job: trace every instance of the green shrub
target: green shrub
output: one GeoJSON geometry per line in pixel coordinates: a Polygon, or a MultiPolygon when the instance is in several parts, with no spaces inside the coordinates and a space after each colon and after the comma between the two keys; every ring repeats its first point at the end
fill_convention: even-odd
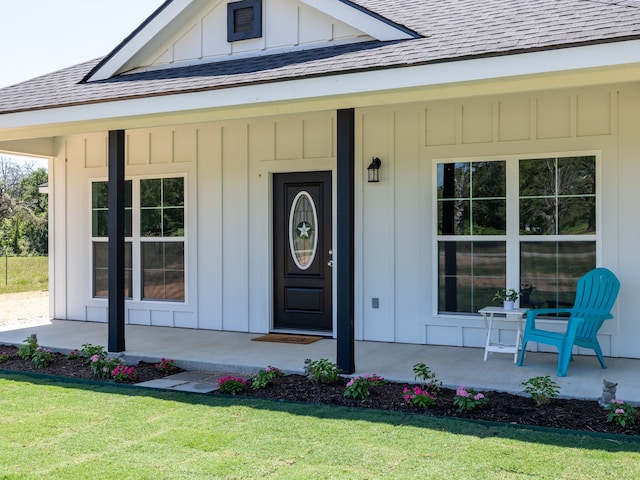
{"type": "Polygon", "coordinates": [[[30,360],[32,358],[38,347],[37,339],[35,334],[30,336],[25,339],[26,344],[22,345],[18,348],[17,355],[22,358],[26,360],[30,360]]]}
{"type": "Polygon", "coordinates": [[[552,398],[558,397],[560,389],[558,385],[548,376],[538,376],[521,383],[521,385],[525,387],[524,392],[530,395],[535,401],[537,406],[542,406],[549,403],[552,398]]]}
{"type": "Polygon", "coordinates": [[[340,370],[336,364],[326,359],[319,359],[321,360],[312,361],[308,366],[308,376],[310,380],[326,384],[338,382],[340,370]]]}

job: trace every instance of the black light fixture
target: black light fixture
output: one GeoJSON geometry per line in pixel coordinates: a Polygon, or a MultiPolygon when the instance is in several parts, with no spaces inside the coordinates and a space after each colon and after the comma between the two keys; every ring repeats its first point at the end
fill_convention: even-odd
{"type": "Polygon", "coordinates": [[[378,157],[373,157],[371,163],[367,168],[368,172],[368,183],[379,183],[379,170],[381,165],[381,161],[378,157]]]}

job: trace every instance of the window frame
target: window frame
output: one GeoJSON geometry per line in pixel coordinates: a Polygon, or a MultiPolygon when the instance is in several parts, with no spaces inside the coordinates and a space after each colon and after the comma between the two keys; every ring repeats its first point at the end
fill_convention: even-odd
{"type": "Polygon", "coordinates": [[[494,155],[483,155],[463,157],[440,157],[432,159],[432,197],[431,211],[432,251],[431,259],[433,267],[431,272],[432,284],[432,314],[434,318],[456,318],[480,315],[476,312],[439,312],[439,243],[443,241],[458,241],[463,238],[465,242],[496,241],[504,241],[506,245],[506,287],[520,284],[520,242],[567,242],[590,241],[595,242],[596,267],[601,264],[602,254],[602,224],[603,220],[602,209],[603,202],[602,193],[602,150],[571,150],[518,154],[494,155]],[[596,234],[564,235],[560,234],[550,235],[521,235],[519,220],[519,161],[546,158],[564,158],[593,156],[595,160],[595,198],[596,234]],[[444,163],[469,163],[505,160],[506,178],[506,235],[438,235],[438,165],[444,163]]]}
{"type": "MultiPolygon", "coordinates": [[[[132,264],[131,274],[132,278],[132,296],[125,299],[125,301],[139,303],[150,302],[154,303],[163,302],[178,305],[188,305],[188,267],[188,177],[186,173],[175,173],[154,174],[126,177],[125,181],[132,181],[132,191],[131,236],[124,239],[132,244],[131,260],[132,264]],[[141,190],[140,185],[143,180],[158,179],[165,179],[168,178],[183,178],[183,185],[184,231],[182,236],[165,237],[145,236],[141,235],[141,190]],[[178,300],[142,298],[143,267],[142,262],[142,244],[146,242],[182,242],[184,255],[184,299],[178,300]]],[[[92,301],[107,301],[109,297],[97,296],[93,295],[95,288],[94,282],[95,270],[93,250],[93,243],[98,242],[108,243],[108,237],[93,237],[93,206],[92,202],[93,184],[97,182],[108,182],[107,178],[99,177],[89,179],[89,194],[90,198],[89,219],[89,241],[90,271],[89,296],[92,301]]]]}

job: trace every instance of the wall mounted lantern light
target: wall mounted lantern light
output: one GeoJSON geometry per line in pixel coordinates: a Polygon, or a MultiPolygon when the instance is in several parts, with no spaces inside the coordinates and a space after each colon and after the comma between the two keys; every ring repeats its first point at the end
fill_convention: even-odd
{"type": "Polygon", "coordinates": [[[371,163],[367,168],[368,174],[368,183],[379,183],[379,170],[381,165],[381,161],[378,157],[373,157],[371,163]]]}

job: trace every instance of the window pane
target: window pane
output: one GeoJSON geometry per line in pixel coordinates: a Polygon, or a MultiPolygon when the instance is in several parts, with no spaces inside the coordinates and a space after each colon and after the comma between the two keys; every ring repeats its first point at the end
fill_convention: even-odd
{"type": "Polygon", "coordinates": [[[554,197],[549,198],[525,198],[520,200],[520,233],[524,235],[556,235],[556,201],[554,197]]]}
{"type": "MultiPolygon", "coordinates": [[[[108,242],[93,242],[93,297],[108,297],[108,242]]],[[[125,242],[125,283],[124,288],[125,298],[132,298],[132,242],[125,242]]]]}
{"type": "Polygon", "coordinates": [[[169,243],[165,243],[165,265],[166,269],[180,270],[184,270],[184,244],[181,242],[173,242],[169,243]]]}
{"type": "Polygon", "coordinates": [[[108,210],[94,210],[92,213],[92,237],[108,237],[108,210]]]}
{"type": "Polygon", "coordinates": [[[442,235],[466,235],[470,234],[470,220],[471,214],[470,205],[470,201],[466,200],[455,200],[451,201],[444,201],[438,202],[438,233],[442,235]]]}
{"type": "Polygon", "coordinates": [[[519,161],[520,189],[520,234],[553,235],[595,234],[595,156],[588,157],[570,157],[554,159],[523,160],[519,161]]]}
{"type": "Polygon", "coordinates": [[[142,244],[142,253],[143,269],[164,269],[164,252],[163,243],[157,242],[146,242],[142,244]]]}
{"type": "Polygon", "coordinates": [[[474,200],[472,204],[473,235],[502,235],[506,234],[506,200],[474,200]]]}
{"type": "Polygon", "coordinates": [[[167,271],[165,275],[165,298],[168,300],[180,301],[184,300],[185,296],[184,283],[184,271],[167,271]]]}
{"type": "Polygon", "coordinates": [[[571,157],[558,159],[558,195],[595,195],[595,157],[590,156],[588,157],[571,157]]]}
{"type": "Polygon", "coordinates": [[[143,242],[142,247],[142,261],[143,265],[142,278],[142,298],[149,300],[171,300],[184,301],[184,242],[143,242]]]}
{"type": "Polygon", "coordinates": [[[485,306],[490,305],[495,291],[505,287],[506,267],[506,242],[439,242],[439,312],[475,312],[485,306]]]}
{"type": "Polygon", "coordinates": [[[146,179],[140,181],[140,202],[142,207],[161,207],[162,183],[161,179],[146,179]]]}
{"type": "Polygon", "coordinates": [[[97,268],[108,268],[108,242],[93,242],[94,250],[94,266],[97,268]]]}
{"type": "Polygon", "coordinates": [[[558,201],[559,234],[568,234],[572,235],[587,234],[596,234],[595,217],[595,197],[573,197],[571,198],[560,198],[558,201]]]}
{"type": "Polygon", "coordinates": [[[520,248],[521,288],[532,289],[527,295],[523,295],[519,302],[522,307],[531,307],[539,308],[572,307],[574,299],[577,280],[596,266],[596,242],[522,242],[520,248]]]}
{"type": "Polygon", "coordinates": [[[556,181],[555,158],[547,159],[534,159],[520,160],[519,167],[520,196],[554,196],[556,192],[556,181]]]}
{"type": "Polygon", "coordinates": [[[437,173],[438,183],[438,199],[470,198],[470,163],[449,163],[447,164],[439,164],[437,173]]]}
{"type": "Polygon", "coordinates": [[[158,208],[153,209],[144,209],[140,211],[141,236],[148,237],[157,237],[162,236],[162,210],[158,208]]]}
{"type": "Polygon", "coordinates": [[[166,208],[163,210],[164,216],[164,224],[163,235],[164,237],[179,236],[184,236],[184,208],[166,208]]]}
{"type": "Polygon", "coordinates": [[[504,198],[506,195],[506,163],[503,161],[489,161],[485,162],[472,162],[472,196],[474,199],[481,198],[504,198]]]}
{"type": "Polygon", "coordinates": [[[92,182],[92,208],[108,208],[108,186],[107,182],[92,182]]]}
{"type": "Polygon", "coordinates": [[[143,283],[142,298],[145,299],[165,300],[164,274],[164,270],[145,269],[143,272],[143,283]]]}
{"type": "Polygon", "coordinates": [[[148,237],[169,237],[184,236],[184,181],[183,177],[146,180],[141,181],[141,235],[148,237]]]}
{"type": "Polygon", "coordinates": [[[482,162],[447,164],[438,164],[438,232],[442,235],[502,235],[506,233],[506,164],[503,160],[482,162]]]}
{"type": "Polygon", "coordinates": [[[171,178],[163,179],[163,201],[162,205],[166,207],[175,206],[184,206],[184,180],[181,176],[176,178],[171,178]]]}
{"type": "MultiPolygon", "coordinates": [[[[92,183],[92,236],[97,237],[108,237],[108,182],[102,181],[92,183]]],[[[125,201],[125,237],[132,237],[132,180],[127,180],[124,187],[125,201]]]]}
{"type": "Polygon", "coordinates": [[[93,297],[108,297],[108,271],[105,269],[94,269],[94,288],[93,297]]]}

